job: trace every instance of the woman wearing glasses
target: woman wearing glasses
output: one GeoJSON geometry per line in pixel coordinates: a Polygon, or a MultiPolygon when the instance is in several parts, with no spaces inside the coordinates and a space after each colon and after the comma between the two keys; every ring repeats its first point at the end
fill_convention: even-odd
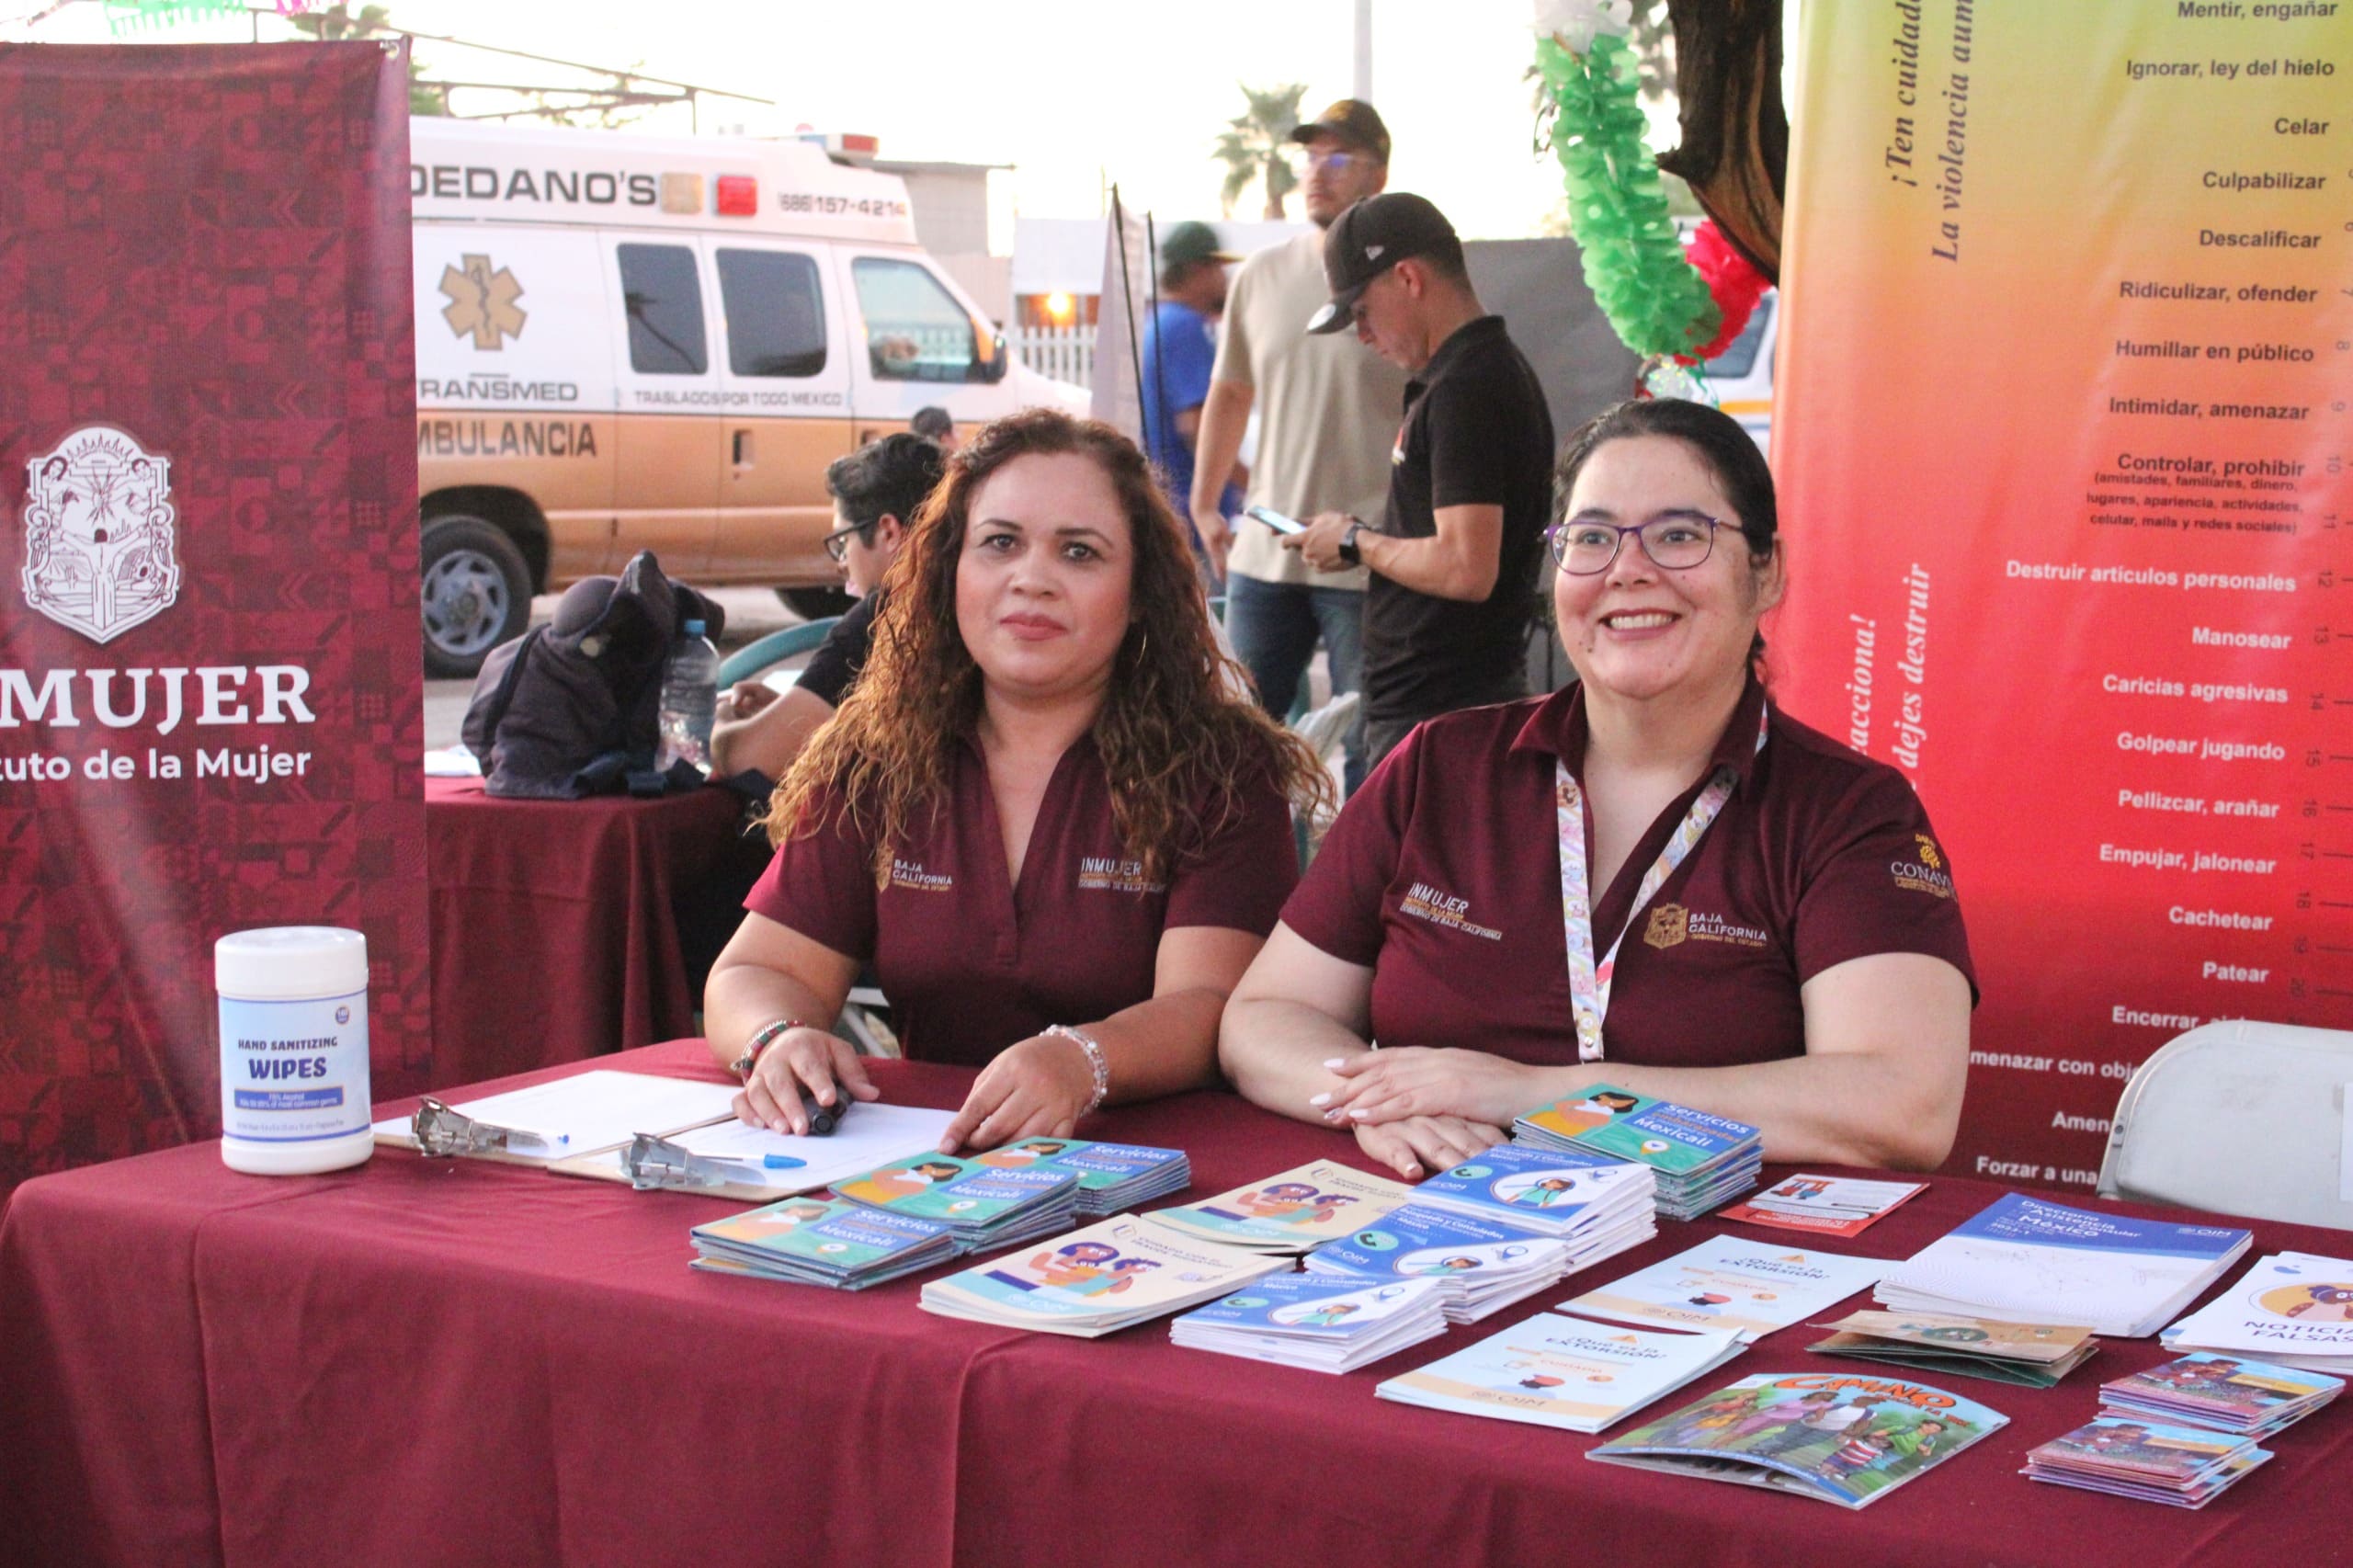
{"type": "Polygon", "coordinates": [[[782,1131],[807,1131],[802,1085],[822,1105],[877,1094],[848,1047],[827,1033],[861,964],[872,964],[910,1057],[982,1068],[942,1148],[1068,1135],[1105,1098],[1134,1101],[1211,1083],[1219,1014],[1297,880],[1289,801],[1329,799],[1330,782],[1307,747],[1259,710],[1216,647],[1188,543],[1140,450],[1108,426],[1037,408],[991,424],[954,455],[885,580],[888,597],[859,684],[783,777],[768,821],[778,852],[706,987],[705,1031],[716,1054],[745,1078],[738,1115],[782,1131]]]}
{"type": "Polygon", "coordinates": [[[1906,779],[1779,712],[1759,678],[1759,620],[1782,597],[1785,570],[1769,470],[1736,422],[1705,405],[1662,400],[1619,404],[1579,432],[1557,465],[1554,611],[1578,684],[1552,697],[1454,713],[1418,728],[1350,801],[1224,1014],[1221,1057],[1236,1087],[1265,1108],[1353,1131],[1366,1151],[1408,1177],[1451,1165],[1505,1137],[1517,1115],[1605,1084],[1760,1125],[1768,1160],[1926,1168],[1945,1157],[1958,1124],[1974,991],[1966,940],[1945,855],[1906,779]]]}
{"type": "Polygon", "coordinates": [[[713,773],[722,778],[752,769],[773,778],[782,776],[813,733],[837,710],[866,662],[875,618],[883,605],[880,584],[908,533],[916,507],[942,478],[945,454],[938,443],[904,431],[882,437],[831,463],[824,479],[834,504],[835,527],[822,541],[858,602],[832,628],[792,687],[781,695],[758,679],[738,682],[721,697],[711,740],[713,773]]]}

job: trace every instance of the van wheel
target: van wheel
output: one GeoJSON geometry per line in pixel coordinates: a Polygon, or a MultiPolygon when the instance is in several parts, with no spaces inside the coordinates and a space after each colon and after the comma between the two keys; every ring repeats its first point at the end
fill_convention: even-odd
{"type": "Polygon", "coordinates": [[[496,526],[471,516],[446,516],[428,522],[422,536],[422,609],[425,674],[433,678],[473,677],[490,649],[520,635],[528,628],[532,590],[528,566],[517,546],[496,526]]]}
{"type": "Polygon", "coordinates": [[[811,621],[838,617],[847,612],[856,600],[845,590],[838,587],[801,586],[797,587],[779,587],[775,590],[779,599],[795,613],[811,621]]]}

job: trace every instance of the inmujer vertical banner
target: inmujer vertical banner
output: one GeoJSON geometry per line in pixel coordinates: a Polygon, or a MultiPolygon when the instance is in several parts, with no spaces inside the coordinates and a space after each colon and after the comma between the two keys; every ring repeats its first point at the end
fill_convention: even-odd
{"type": "Polygon", "coordinates": [[[221,1115],[210,946],[226,931],[310,923],[358,928],[369,944],[372,1052],[380,1095],[421,1087],[429,1055],[404,68],[378,45],[0,47],[0,1192],[28,1175],[213,1134],[221,1115]]]}
{"type": "Polygon", "coordinates": [[[1955,1170],[2078,1187],[2093,1182],[2122,1080],[2155,1048],[2195,1024],[2228,1017],[2353,1028],[2353,6],[2319,0],[2126,0],[2068,6],[1971,0],[1807,0],[1786,244],[1789,310],[1775,437],[1793,587],[1776,635],[1779,689],[1800,716],[1911,776],[1940,832],[1981,971],[1968,1105],[1955,1170]]]}

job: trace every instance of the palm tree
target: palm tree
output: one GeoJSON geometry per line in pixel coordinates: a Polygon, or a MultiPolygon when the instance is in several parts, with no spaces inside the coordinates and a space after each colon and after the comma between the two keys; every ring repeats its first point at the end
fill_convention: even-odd
{"type": "Polygon", "coordinates": [[[1299,123],[1299,108],[1306,85],[1297,83],[1261,91],[1237,83],[1247,105],[1245,115],[1234,118],[1217,140],[1214,155],[1227,167],[1220,196],[1224,217],[1231,218],[1236,199],[1254,178],[1262,178],[1266,194],[1265,218],[1279,221],[1286,218],[1287,197],[1299,185],[1299,176],[1289,156],[1290,135],[1299,123]]]}

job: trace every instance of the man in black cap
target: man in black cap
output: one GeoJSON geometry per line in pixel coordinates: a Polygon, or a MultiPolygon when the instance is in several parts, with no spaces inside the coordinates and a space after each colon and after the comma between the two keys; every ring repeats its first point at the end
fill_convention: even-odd
{"type": "Polygon", "coordinates": [[[1350,207],[1326,231],[1323,259],[1331,298],[1307,326],[1312,335],[1336,334],[1352,325],[1359,341],[1411,375],[1393,452],[1385,518],[1379,529],[1354,512],[1325,512],[1282,543],[1320,572],[1370,569],[1363,645],[1368,761],[1377,763],[1417,722],[1441,713],[1525,696],[1524,652],[1550,500],[1553,432],[1541,385],[1497,317],[1485,313],[1469,280],[1459,239],[1438,209],[1417,195],[1377,194],[1350,207]]]}
{"type": "MultiPolygon", "coordinates": [[[[1216,323],[1227,301],[1226,265],[1241,258],[1222,249],[1213,229],[1199,222],[1182,222],[1170,228],[1158,241],[1158,301],[1143,347],[1142,365],[1142,410],[1146,449],[1180,517],[1188,515],[1201,407],[1209,393],[1216,348],[1216,323]]],[[[1239,494],[1230,483],[1225,488],[1227,504],[1239,510],[1239,494]]]]}
{"type": "MultiPolygon", "coordinates": [[[[1330,509],[1378,512],[1387,490],[1390,444],[1405,383],[1404,372],[1341,339],[1305,336],[1301,329],[1325,299],[1321,233],[1309,233],[1251,256],[1233,278],[1212,381],[1201,417],[1191,513],[1205,546],[1227,580],[1226,630],[1270,712],[1288,713],[1320,637],[1327,650],[1334,694],[1358,689],[1365,582],[1362,572],[1322,575],[1281,550],[1271,529],[1222,509],[1218,492],[1201,474],[1224,474],[1233,464],[1254,408],[1260,417],[1259,442],[1248,482],[1249,502],[1299,519],[1330,509]]],[[[1292,131],[1306,149],[1305,210],[1319,231],[1329,227],[1350,204],[1384,187],[1390,153],[1390,135],[1371,105],[1343,98],[1292,131]]],[[[1362,715],[1347,742],[1348,785],[1363,777],[1362,715]]]]}

